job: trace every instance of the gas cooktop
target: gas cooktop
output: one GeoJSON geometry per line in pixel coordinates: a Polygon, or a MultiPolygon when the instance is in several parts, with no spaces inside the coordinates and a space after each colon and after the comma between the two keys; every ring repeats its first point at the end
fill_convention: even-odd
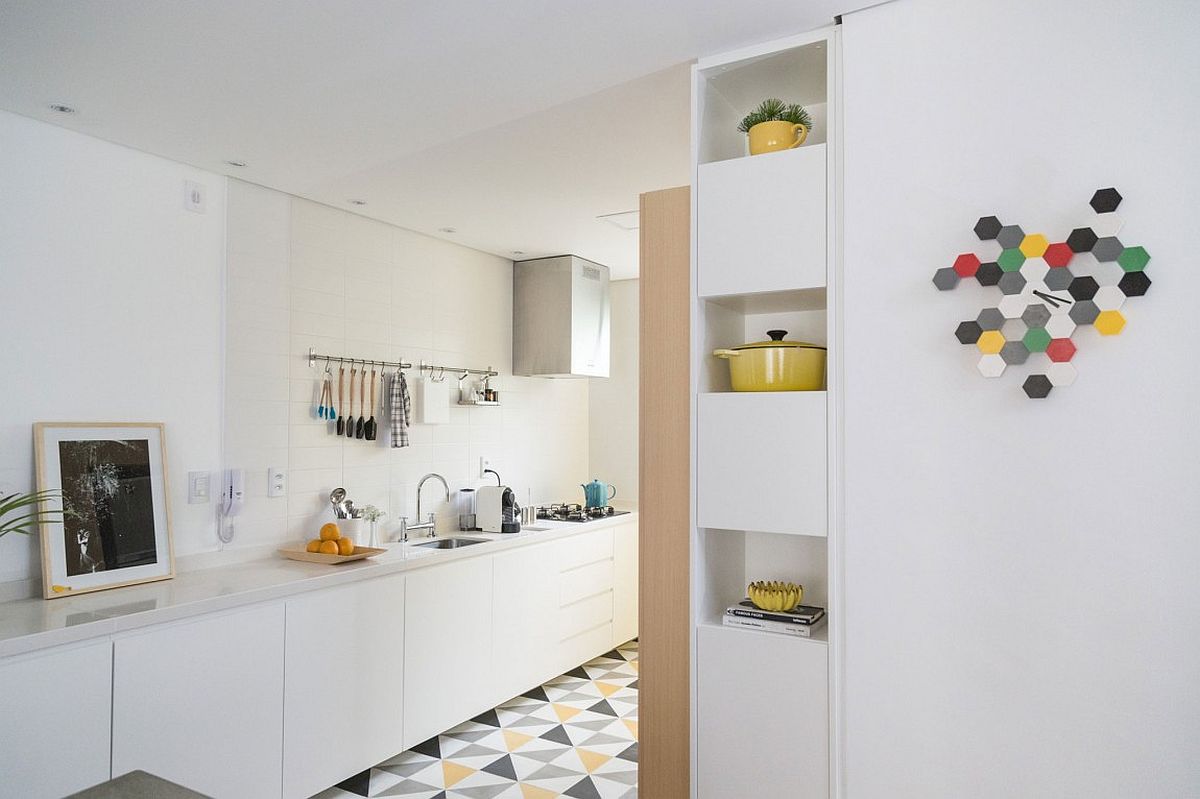
{"type": "Polygon", "coordinates": [[[587,522],[608,517],[626,514],[630,511],[617,510],[610,506],[586,508],[579,504],[554,504],[547,506],[537,506],[537,518],[546,520],[568,522],[587,522]]]}

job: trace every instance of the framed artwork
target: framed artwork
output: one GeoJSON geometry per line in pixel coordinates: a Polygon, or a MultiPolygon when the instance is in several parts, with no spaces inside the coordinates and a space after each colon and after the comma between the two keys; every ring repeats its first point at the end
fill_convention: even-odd
{"type": "Polygon", "coordinates": [[[160,423],[36,423],[34,429],[38,489],[58,492],[61,514],[42,527],[41,539],[44,597],[52,598],[174,577],[174,566],[167,491],[164,428],[160,423]]]}

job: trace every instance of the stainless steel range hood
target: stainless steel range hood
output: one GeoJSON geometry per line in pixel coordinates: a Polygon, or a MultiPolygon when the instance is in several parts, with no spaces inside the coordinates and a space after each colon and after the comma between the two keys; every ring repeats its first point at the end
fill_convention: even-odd
{"type": "Polygon", "coordinates": [[[608,267],[571,255],[514,262],[513,322],[513,373],[519,375],[549,377],[608,377],[610,360],[610,311],[608,267]]]}

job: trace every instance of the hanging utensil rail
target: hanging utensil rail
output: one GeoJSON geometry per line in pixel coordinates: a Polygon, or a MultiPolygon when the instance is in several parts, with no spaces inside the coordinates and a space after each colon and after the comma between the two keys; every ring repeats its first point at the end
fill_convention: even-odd
{"type": "Polygon", "coordinates": [[[310,368],[315,368],[317,361],[324,361],[328,363],[351,364],[357,363],[395,368],[405,370],[416,368],[422,371],[437,372],[443,374],[470,374],[493,377],[498,376],[498,372],[490,368],[484,369],[475,369],[426,363],[423,359],[415,366],[411,363],[403,361],[388,361],[340,356],[319,354],[311,347],[308,354],[308,364],[310,368]]]}

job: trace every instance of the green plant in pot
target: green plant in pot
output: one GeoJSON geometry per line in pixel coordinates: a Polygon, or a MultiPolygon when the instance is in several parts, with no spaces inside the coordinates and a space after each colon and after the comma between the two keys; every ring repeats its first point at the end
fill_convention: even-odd
{"type": "Polygon", "coordinates": [[[0,537],[13,533],[29,534],[38,526],[58,520],[62,514],[61,510],[44,508],[43,504],[59,498],[61,493],[53,489],[44,491],[28,493],[13,493],[0,498],[0,537]]]}
{"type": "Polygon", "coordinates": [[[744,118],[738,127],[739,131],[749,134],[749,147],[752,155],[799,147],[806,139],[812,125],[811,114],[800,104],[787,104],[776,98],[768,98],[744,118]]]}

